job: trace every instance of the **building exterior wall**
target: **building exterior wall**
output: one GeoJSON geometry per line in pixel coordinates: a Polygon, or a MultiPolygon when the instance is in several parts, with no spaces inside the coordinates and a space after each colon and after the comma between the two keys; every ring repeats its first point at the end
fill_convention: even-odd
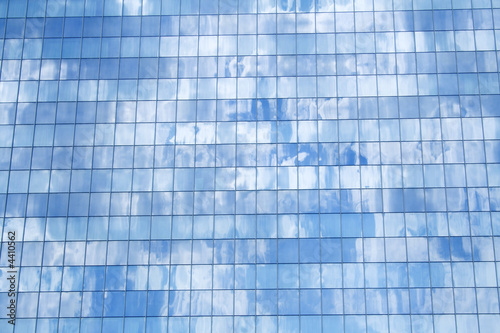
{"type": "Polygon", "coordinates": [[[0,232],[3,236],[0,251],[0,331],[7,332],[409,332],[495,332],[500,324],[499,294],[500,218],[500,87],[499,83],[500,1],[494,0],[75,0],[1,0],[0,13],[0,232]],[[16,305],[16,326],[9,323],[9,304],[16,305]],[[9,294],[12,280],[16,293],[9,294]]]}

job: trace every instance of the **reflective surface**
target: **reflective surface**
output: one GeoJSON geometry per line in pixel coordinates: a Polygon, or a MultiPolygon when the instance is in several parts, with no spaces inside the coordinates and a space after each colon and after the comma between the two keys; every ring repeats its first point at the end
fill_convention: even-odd
{"type": "Polygon", "coordinates": [[[4,0],[0,2],[0,214],[3,236],[0,251],[0,306],[8,306],[8,231],[16,231],[17,315],[15,330],[3,313],[0,320],[1,332],[474,332],[493,332],[500,324],[499,286],[500,224],[500,85],[499,81],[500,5],[499,0],[216,0],[4,0]]]}

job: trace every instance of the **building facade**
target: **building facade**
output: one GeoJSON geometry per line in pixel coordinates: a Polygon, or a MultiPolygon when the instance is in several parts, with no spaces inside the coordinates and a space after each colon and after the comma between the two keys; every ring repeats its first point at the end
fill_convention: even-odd
{"type": "Polygon", "coordinates": [[[0,257],[0,331],[19,333],[52,332],[298,332],[495,332],[500,325],[499,292],[500,274],[500,88],[499,84],[500,0],[5,0],[0,3],[0,211],[2,238],[0,257]]]}

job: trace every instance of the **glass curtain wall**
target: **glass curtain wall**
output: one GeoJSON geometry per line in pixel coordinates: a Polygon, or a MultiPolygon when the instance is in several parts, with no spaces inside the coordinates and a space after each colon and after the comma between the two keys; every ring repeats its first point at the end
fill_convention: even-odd
{"type": "Polygon", "coordinates": [[[425,332],[495,332],[500,325],[500,93],[499,78],[500,0],[0,0],[0,309],[0,331],[16,333],[61,332],[193,332],[314,333],[425,332]],[[15,327],[11,322],[11,304],[15,305],[15,327]]]}

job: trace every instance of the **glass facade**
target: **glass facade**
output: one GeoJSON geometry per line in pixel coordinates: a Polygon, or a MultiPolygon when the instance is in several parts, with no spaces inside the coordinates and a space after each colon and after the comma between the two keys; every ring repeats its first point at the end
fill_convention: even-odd
{"type": "Polygon", "coordinates": [[[500,88],[499,84],[500,0],[0,0],[0,225],[2,237],[0,257],[0,331],[18,333],[53,332],[266,332],[378,332],[495,332],[500,325],[500,88]],[[10,304],[15,304],[15,326],[9,323],[10,304]]]}

